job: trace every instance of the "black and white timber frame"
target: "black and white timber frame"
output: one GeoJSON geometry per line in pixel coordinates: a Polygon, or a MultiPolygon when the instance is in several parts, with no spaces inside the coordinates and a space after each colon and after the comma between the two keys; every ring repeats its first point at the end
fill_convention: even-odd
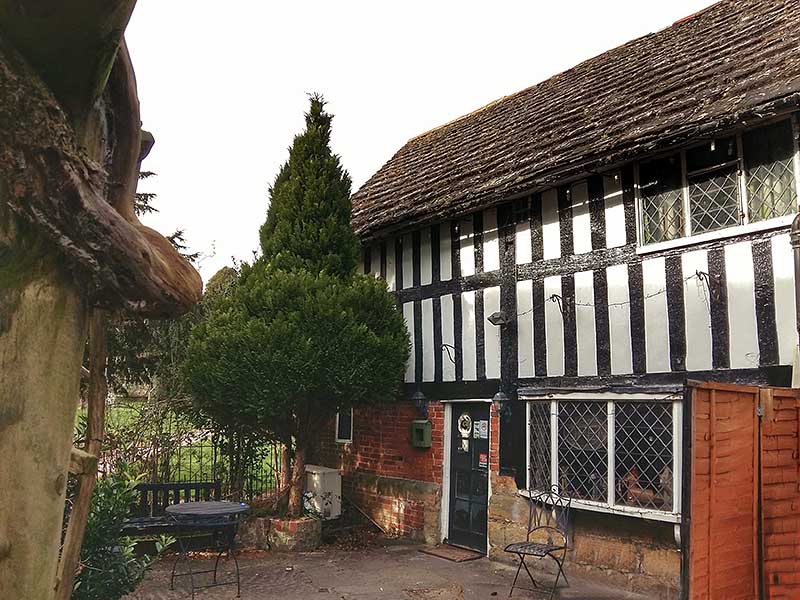
{"type": "MultiPolygon", "coordinates": [[[[641,244],[637,163],[628,163],[602,173],[595,173],[448,221],[373,242],[364,249],[363,271],[384,278],[406,320],[413,347],[405,376],[407,396],[420,388],[429,399],[491,398],[501,385],[513,398],[520,389],[567,391],[681,385],[688,378],[777,385],[788,385],[797,340],[793,261],[788,232],[793,214],[649,247],[641,244]],[[497,310],[511,316],[509,324],[496,328],[486,318],[497,310]]],[[[526,405],[514,401],[512,413],[501,425],[501,472],[515,473],[520,487],[526,486],[526,405]]],[[[795,190],[800,189],[800,153],[798,149],[798,119],[795,113],[793,122],[795,190]]]]}

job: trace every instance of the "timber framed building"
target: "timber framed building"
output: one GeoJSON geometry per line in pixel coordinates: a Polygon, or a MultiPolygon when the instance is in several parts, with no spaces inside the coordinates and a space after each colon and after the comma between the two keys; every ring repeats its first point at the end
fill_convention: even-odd
{"type": "Polygon", "coordinates": [[[574,499],[573,563],[612,571],[668,597],[678,593],[680,573],[684,385],[687,379],[788,386],[797,339],[793,268],[788,229],[797,209],[800,180],[800,3],[795,1],[725,0],[660,32],[647,35],[409,141],[353,197],[353,223],[364,244],[363,271],[384,278],[407,322],[413,346],[405,378],[405,396],[424,393],[432,434],[429,449],[411,447],[408,427],[421,416],[411,401],[384,411],[359,411],[339,421],[320,451],[323,461],[344,470],[345,489],[385,525],[437,543],[445,539],[492,553],[525,533],[525,492],[556,484],[574,499]],[[511,399],[498,414],[490,402],[500,389],[511,399]]]}

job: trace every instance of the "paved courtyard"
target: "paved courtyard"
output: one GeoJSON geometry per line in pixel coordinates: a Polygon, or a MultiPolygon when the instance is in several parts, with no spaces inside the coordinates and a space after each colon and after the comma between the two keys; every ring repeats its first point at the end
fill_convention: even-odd
{"type": "MultiPolygon", "coordinates": [[[[506,598],[514,575],[515,567],[483,558],[471,562],[455,563],[419,552],[420,546],[409,544],[395,544],[348,551],[331,545],[311,553],[243,553],[240,559],[242,589],[241,600],[374,600],[461,600],[506,598]]],[[[177,582],[175,591],[168,591],[171,560],[165,559],[155,566],[136,592],[128,596],[125,600],[176,600],[189,598],[188,582],[185,577],[177,582]]],[[[575,600],[646,600],[643,596],[622,592],[573,575],[568,573],[571,587],[561,587],[557,598],[575,600]]],[[[235,585],[197,592],[197,600],[211,600],[234,599],[235,585]]],[[[546,594],[515,591],[513,598],[547,598],[546,594]]],[[[213,559],[206,559],[197,569],[213,567],[213,559]]],[[[552,581],[552,575],[541,573],[543,581],[552,581]]],[[[231,574],[230,565],[225,564],[225,573],[231,574]]]]}

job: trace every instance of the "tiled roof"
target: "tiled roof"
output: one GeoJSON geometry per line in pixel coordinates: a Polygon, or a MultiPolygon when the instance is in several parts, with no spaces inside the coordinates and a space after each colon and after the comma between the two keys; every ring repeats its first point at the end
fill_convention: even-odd
{"type": "Polygon", "coordinates": [[[657,149],[800,105],[800,0],[724,0],[661,31],[637,39],[584,62],[563,73],[410,140],[353,196],[353,225],[365,240],[390,231],[429,223],[488,206],[570,176],[629,159],[657,149]]]}

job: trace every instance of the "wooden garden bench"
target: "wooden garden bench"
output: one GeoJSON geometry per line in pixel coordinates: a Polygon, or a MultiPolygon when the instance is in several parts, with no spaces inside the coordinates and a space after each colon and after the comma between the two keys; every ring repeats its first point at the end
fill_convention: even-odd
{"type": "Polygon", "coordinates": [[[132,506],[130,515],[123,523],[123,534],[130,537],[153,537],[175,533],[177,529],[174,520],[167,515],[166,510],[168,506],[185,502],[217,500],[221,500],[221,482],[210,482],[139,483],[135,487],[138,497],[136,504],[132,506]]]}

